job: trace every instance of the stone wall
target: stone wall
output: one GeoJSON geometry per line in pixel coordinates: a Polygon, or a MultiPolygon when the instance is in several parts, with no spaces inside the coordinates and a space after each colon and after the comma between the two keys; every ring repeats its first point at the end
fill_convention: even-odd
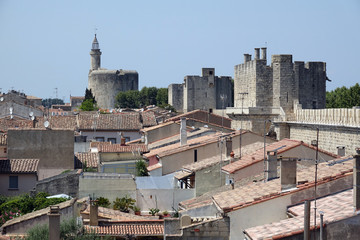
{"type": "Polygon", "coordinates": [[[197,239],[205,239],[212,240],[210,239],[224,240],[229,239],[230,233],[230,222],[229,218],[226,217],[214,220],[206,221],[200,224],[194,224],[183,228],[183,234],[182,239],[186,240],[197,239]]]}
{"type": "Polygon", "coordinates": [[[41,192],[45,192],[51,195],[64,194],[66,194],[74,198],[78,197],[79,183],[79,174],[77,174],[77,170],[62,174],[49,178],[45,179],[41,181],[37,182],[35,189],[35,193],[41,192]]]}
{"type": "Polygon", "coordinates": [[[296,109],[294,122],[304,123],[325,124],[329,124],[343,126],[351,126],[360,127],[360,109],[358,108],[346,109],[348,108],[329,108],[327,109],[296,109]]]}
{"type": "Polygon", "coordinates": [[[319,128],[319,148],[326,150],[333,153],[337,153],[337,146],[345,146],[345,155],[350,155],[355,154],[355,148],[360,146],[360,127],[350,127],[329,125],[297,123],[292,123],[288,124],[290,129],[290,138],[303,141],[306,143],[310,144],[312,140],[316,140],[317,136],[316,129],[319,128]]]}
{"type": "Polygon", "coordinates": [[[136,71],[116,70],[94,70],[89,73],[89,80],[88,78],[89,89],[91,89],[94,96],[95,96],[97,103],[100,108],[111,109],[115,107],[115,99],[117,94],[121,91],[138,90],[138,74],[136,71]]]}
{"type": "Polygon", "coordinates": [[[183,93],[184,95],[183,88],[183,84],[170,84],[168,87],[168,104],[172,105],[178,112],[183,112],[183,93]]]}

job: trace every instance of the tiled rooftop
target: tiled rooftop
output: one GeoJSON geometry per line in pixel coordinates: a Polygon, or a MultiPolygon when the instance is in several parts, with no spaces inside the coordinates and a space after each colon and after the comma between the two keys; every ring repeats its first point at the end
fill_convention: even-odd
{"type": "Polygon", "coordinates": [[[141,153],[148,152],[148,150],[145,144],[133,144],[129,145],[113,144],[105,144],[99,146],[98,149],[99,152],[108,153],[124,153],[139,152],[141,153]]]}
{"type": "Polygon", "coordinates": [[[113,143],[109,142],[90,142],[90,148],[98,148],[103,145],[110,145],[113,143]]]}
{"type": "Polygon", "coordinates": [[[89,232],[95,232],[96,235],[115,236],[125,236],[129,235],[142,236],[163,236],[164,232],[164,224],[162,223],[154,223],[148,222],[150,223],[129,223],[115,224],[108,226],[85,226],[85,229],[89,232]]]}
{"type": "MultiPolygon", "coordinates": [[[[230,174],[235,172],[241,169],[249,166],[253,164],[264,160],[264,148],[262,148],[251,154],[243,156],[240,161],[236,161],[231,164],[224,166],[222,169],[230,174]]],[[[283,140],[276,142],[266,146],[266,151],[272,151],[277,150],[277,153],[280,154],[292,149],[301,145],[314,149],[316,149],[314,147],[304,143],[302,141],[287,139],[283,139],[283,140]]],[[[334,154],[320,149],[318,150],[335,158],[338,156],[334,154]]]]}
{"type": "Polygon", "coordinates": [[[157,155],[160,157],[162,157],[170,155],[177,153],[182,152],[189,149],[201,146],[218,141],[218,139],[221,135],[221,133],[215,133],[217,134],[213,134],[199,137],[194,139],[188,140],[186,145],[180,146],[180,142],[163,147],[151,150],[150,152],[144,155],[144,156],[149,157],[157,155]]]}
{"type": "Polygon", "coordinates": [[[75,153],[75,160],[79,160],[83,165],[86,162],[87,167],[96,168],[98,167],[99,161],[99,154],[94,152],[86,152],[82,153],[75,153]]]}
{"type": "MultiPolygon", "coordinates": [[[[76,116],[75,115],[73,116],[52,116],[48,119],[47,119],[49,123],[49,128],[56,129],[62,129],[75,130],[77,126],[76,116]]],[[[37,117],[36,126],[36,128],[45,128],[44,125],[45,120],[46,122],[46,118],[42,117],[37,117]]]]}
{"type": "Polygon", "coordinates": [[[159,163],[157,163],[148,167],[147,168],[148,171],[152,171],[156,169],[160,168],[163,166],[159,163]]]}
{"type": "MultiPolygon", "coordinates": [[[[278,222],[263,225],[250,228],[245,230],[246,234],[254,240],[267,239],[277,239],[281,237],[286,237],[302,233],[304,229],[304,203],[299,205],[288,208],[288,211],[294,215],[294,218],[285,219],[278,222]]],[[[355,215],[353,204],[353,189],[345,191],[317,199],[317,229],[320,222],[319,213],[321,210],[324,214],[324,224],[327,225],[330,223],[338,221],[355,215]]],[[[314,226],[314,201],[311,202],[310,224],[312,229],[314,226]]]]}
{"type": "Polygon", "coordinates": [[[0,159],[0,173],[36,173],[38,168],[39,160],[40,159],[0,159]]]}
{"type": "MultiPolygon", "coordinates": [[[[215,156],[198,162],[183,166],[183,170],[184,169],[194,172],[207,168],[216,164],[220,162],[220,156],[215,156]]],[[[263,143],[261,142],[255,142],[257,143],[250,144],[242,147],[242,154],[246,155],[251,153],[263,147],[263,143]]],[[[227,160],[223,158],[222,160],[224,161],[227,160]]],[[[227,162],[229,159],[228,157],[227,162]]]]}
{"type": "Polygon", "coordinates": [[[141,112],[142,122],[143,127],[149,127],[157,125],[156,117],[154,113],[155,112],[141,112]]]}
{"type": "Polygon", "coordinates": [[[5,118],[1,118],[0,121],[0,131],[2,132],[6,132],[11,128],[31,128],[33,127],[33,123],[31,120],[15,119],[5,118]]]}
{"type": "Polygon", "coordinates": [[[140,131],[145,132],[146,132],[161,128],[163,128],[165,126],[174,124],[178,124],[180,127],[179,123],[176,123],[172,121],[168,122],[162,123],[161,124],[149,127],[144,128],[140,131]]]}
{"type": "Polygon", "coordinates": [[[133,130],[138,130],[142,128],[142,125],[140,121],[140,117],[139,113],[120,113],[118,114],[86,114],[88,115],[80,114],[78,115],[79,127],[80,130],[93,130],[95,125],[96,130],[133,130]]]}
{"type": "MultiPolygon", "coordinates": [[[[280,178],[265,182],[256,182],[227,191],[221,193],[213,196],[213,198],[219,207],[225,211],[232,211],[244,207],[268,200],[268,199],[284,195],[307,188],[314,186],[314,171],[315,166],[310,166],[309,168],[305,168],[297,171],[297,182],[306,182],[303,184],[298,184],[297,188],[291,191],[281,192],[280,178]]],[[[331,161],[318,164],[318,185],[325,183],[334,179],[344,177],[351,174],[353,168],[352,157],[342,157],[344,158],[335,159],[331,161]],[[332,165],[327,163],[335,162],[333,161],[346,160],[342,162],[332,165]]]]}

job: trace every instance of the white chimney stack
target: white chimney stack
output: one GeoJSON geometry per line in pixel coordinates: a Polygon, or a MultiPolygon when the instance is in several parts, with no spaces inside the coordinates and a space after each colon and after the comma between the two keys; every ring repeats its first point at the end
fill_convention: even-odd
{"type": "Polygon", "coordinates": [[[184,116],[182,119],[181,117],[180,133],[180,146],[186,145],[187,143],[187,138],[186,123],[186,119],[184,116]]]}

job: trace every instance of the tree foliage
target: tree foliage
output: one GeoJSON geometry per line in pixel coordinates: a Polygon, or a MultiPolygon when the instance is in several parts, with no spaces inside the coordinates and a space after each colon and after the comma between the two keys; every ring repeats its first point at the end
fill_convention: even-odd
{"type": "MultiPolygon", "coordinates": [[[[39,193],[35,195],[37,196],[32,197],[28,194],[27,194],[11,197],[6,198],[4,202],[0,205],[0,216],[5,215],[10,213],[10,212],[14,213],[18,212],[22,214],[26,214],[33,211],[42,209],[47,207],[51,205],[57,204],[63,202],[67,200],[66,198],[45,198],[50,195],[49,194],[42,192],[39,193]]],[[[0,221],[0,225],[1,225],[5,222],[1,221],[0,221]]]]}
{"type": "Polygon", "coordinates": [[[85,93],[85,97],[82,103],[79,108],[80,109],[83,111],[93,111],[98,110],[97,104],[95,98],[92,93],[91,89],[86,88],[85,93]]]}
{"type": "Polygon", "coordinates": [[[145,161],[141,159],[136,162],[136,172],[137,176],[149,176],[149,175],[145,161]]]}
{"type": "Polygon", "coordinates": [[[344,87],[344,86],[340,88],[336,88],[335,90],[328,92],[326,92],[326,107],[329,108],[350,108],[356,106],[360,106],[360,86],[357,82],[355,85],[349,88],[344,87]]]}
{"type": "Polygon", "coordinates": [[[54,98],[48,98],[46,99],[42,99],[42,104],[44,107],[51,108],[52,105],[64,105],[64,101],[62,99],[54,98]]]}
{"type": "Polygon", "coordinates": [[[168,92],[167,88],[145,87],[144,87],[140,90],[142,91],[132,90],[124,92],[119,92],[116,97],[116,106],[120,108],[139,108],[144,107],[150,105],[155,105],[161,107],[167,105],[168,99],[168,92]]]}
{"type": "Polygon", "coordinates": [[[115,202],[114,200],[113,203],[113,209],[116,210],[120,210],[120,211],[128,213],[130,209],[133,209],[135,205],[136,201],[137,200],[130,198],[132,197],[126,196],[121,198],[116,198],[115,202]]]}

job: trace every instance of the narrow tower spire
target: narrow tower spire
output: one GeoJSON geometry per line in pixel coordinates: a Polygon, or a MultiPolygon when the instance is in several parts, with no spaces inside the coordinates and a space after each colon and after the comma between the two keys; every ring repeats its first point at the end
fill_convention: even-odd
{"type": "Polygon", "coordinates": [[[92,48],[90,52],[91,58],[91,66],[90,71],[99,69],[101,66],[101,52],[99,46],[99,44],[97,39],[96,32],[95,35],[94,39],[92,43],[92,48]]]}

